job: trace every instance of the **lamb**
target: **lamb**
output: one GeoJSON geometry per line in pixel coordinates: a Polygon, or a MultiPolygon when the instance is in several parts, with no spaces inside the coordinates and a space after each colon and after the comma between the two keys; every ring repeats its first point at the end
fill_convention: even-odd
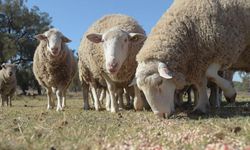
{"type": "MultiPolygon", "coordinates": [[[[111,112],[117,112],[118,108],[117,103],[115,99],[115,95],[117,92],[117,86],[121,84],[124,88],[131,82],[134,76],[137,65],[135,58],[136,55],[142,46],[146,37],[145,32],[141,26],[132,18],[128,16],[119,14],[114,14],[105,16],[94,23],[88,30],[83,37],[79,49],[79,75],[81,79],[90,84],[94,85],[98,82],[104,80],[110,95],[111,105],[111,112]]],[[[141,98],[137,98],[139,104],[141,102],[141,98]]],[[[137,97],[140,97],[138,92],[137,97]]]]}
{"type": "Polygon", "coordinates": [[[171,115],[174,111],[174,94],[176,89],[182,89],[185,85],[189,85],[193,84],[198,90],[198,101],[193,111],[198,112],[207,113],[209,109],[209,102],[206,91],[207,82],[207,78],[217,84],[223,91],[226,98],[230,100],[235,99],[236,93],[231,84],[227,81],[218,75],[218,71],[229,67],[236,62],[241,53],[250,45],[250,1],[246,0],[221,0],[215,1],[209,0],[205,1],[195,0],[175,0],[170,8],[161,18],[157,24],[152,30],[137,57],[138,65],[136,73],[137,83],[140,89],[142,89],[154,113],[161,117],[166,117],[171,115]]]}
{"type": "Polygon", "coordinates": [[[52,97],[52,92],[55,92],[57,97],[57,111],[62,110],[66,105],[66,91],[72,80],[77,70],[76,61],[73,54],[72,50],[70,50],[66,44],[72,41],[63,35],[59,30],[52,28],[42,34],[37,35],[34,37],[40,41],[40,43],[36,49],[34,56],[33,66],[33,70],[34,74],[40,85],[46,88],[48,102],[47,109],[52,109],[55,105],[54,101],[52,97]]]}
{"type": "Polygon", "coordinates": [[[15,93],[17,84],[16,77],[16,65],[12,64],[7,64],[3,63],[1,66],[2,69],[0,71],[0,93],[2,101],[2,106],[4,106],[4,102],[8,103],[7,104],[8,107],[8,105],[12,106],[12,100],[15,93]]]}

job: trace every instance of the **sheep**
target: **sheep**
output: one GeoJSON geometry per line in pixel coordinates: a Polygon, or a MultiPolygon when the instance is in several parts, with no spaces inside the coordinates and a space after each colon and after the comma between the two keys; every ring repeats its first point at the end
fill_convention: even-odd
{"type": "MultiPolygon", "coordinates": [[[[123,85],[124,88],[131,82],[134,76],[137,65],[135,58],[136,55],[142,46],[146,37],[145,32],[141,26],[132,18],[128,16],[119,14],[111,14],[103,17],[94,23],[83,36],[79,49],[79,75],[81,79],[90,84],[95,85],[96,81],[104,80],[110,95],[111,105],[111,112],[117,112],[118,108],[117,103],[115,99],[115,95],[117,91],[117,85],[123,85]]],[[[139,104],[141,102],[141,98],[137,98],[139,104]]],[[[135,95],[139,97],[139,93],[135,95]]]]}
{"type": "Polygon", "coordinates": [[[72,80],[77,70],[76,61],[72,50],[68,48],[66,44],[72,41],[66,37],[57,29],[52,28],[42,34],[39,34],[34,37],[40,41],[40,42],[35,52],[33,60],[33,70],[34,74],[40,85],[46,88],[48,102],[47,109],[52,109],[55,105],[54,101],[52,97],[52,92],[56,93],[57,99],[57,111],[63,110],[66,105],[66,91],[72,80]]]}
{"type": "Polygon", "coordinates": [[[12,106],[12,100],[15,93],[17,84],[16,77],[16,65],[12,64],[7,64],[3,63],[1,66],[0,75],[0,93],[2,101],[2,106],[4,106],[4,102],[8,103],[7,104],[7,106],[12,106]]]}
{"type": "Polygon", "coordinates": [[[221,69],[226,69],[236,62],[241,53],[250,45],[250,1],[246,0],[221,0],[215,1],[209,0],[205,1],[195,0],[175,0],[170,8],[160,19],[149,35],[144,45],[137,56],[138,65],[136,73],[136,78],[139,89],[142,89],[154,113],[161,117],[167,117],[174,113],[174,94],[176,89],[181,89],[186,85],[194,84],[198,91],[198,100],[193,112],[207,113],[209,110],[209,102],[206,91],[207,82],[207,78],[217,84],[223,91],[226,98],[230,100],[235,100],[236,92],[230,83],[221,77],[216,73],[221,69]]]}
{"type": "MultiPolygon", "coordinates": [[[[242,52],[237,61],[237,62],[232,65],[228,70],[224,71],[223,70],[223,74],[224,78],[228,80],[232,84],[233,84],[232,79],[233,81],[233,76],[236,71],[239,71],[250,72],[250,65],[249,67],[250,62],[249,57],[250,59],[250,46],[247,46],[245,50],[242,52]]],[[[209,100],[211,104],[215,106],[220,107],[221,99],[221,90],[216,86],[218,85],[214,84],[212,85],[211,86],[211,95],[209,100]]],[[[231,100],[227,101],[231,103],[236,102],[234,101],[229,101],[231,100]]]]}

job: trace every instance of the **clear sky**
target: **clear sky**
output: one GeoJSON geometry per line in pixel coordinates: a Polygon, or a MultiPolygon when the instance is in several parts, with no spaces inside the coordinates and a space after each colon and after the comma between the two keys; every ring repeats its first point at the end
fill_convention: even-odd
{"type": "MultiPolygon", "coordinates": [[[[148,34],[151,29],[171,4],[174,0],[70,0],[28,0],[27,4],[29,8],[33,6],[38,6],[42,12],[47,12],[52,18],[52,25],[60,30],[66,36],[72,40],[72,42],[68,44],[71,48],[77,50],[79,46],[81,38],[84,33],[93,22],[105,15],[110,14],[116,13],[125,14],[134,17],[143,27],[148,34]]],[[[240,80],[239,75],[234,76],[234,80],[240,80]]]]}

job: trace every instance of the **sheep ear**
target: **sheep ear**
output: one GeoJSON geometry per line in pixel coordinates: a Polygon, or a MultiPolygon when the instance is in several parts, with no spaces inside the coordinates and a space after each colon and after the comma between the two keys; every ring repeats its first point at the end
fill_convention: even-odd
{"type": "Polygon", "coordinates": [[[1,68],[6,69],[6,64],[4,62],[1,66],[1,68]]]}
{"type": "Polygon", "coordinates": [[[131,87],[137,84],[136,79],[136,77],[134,77],[130,84],[127,86],[131,87]]]}
{"type": "Polygon", "coordinates": [[[129,33],[129,37],[130,41],[138,43],[144,42],[146,40],[146,36],[144,34],[138,33],[129,33]]]}
{"type": "Polygon", "coordinates": [[[43,34],[37,34],[39,35],[35,35],[35,37],[36,39],[42,41],[40,40],[44,40],[48,38],[43,34]]]}
{"type": "Polygon", "coordinates": [[[166,79],[172,79],[173,78],[165,63],[160,62],[158,65],[158,71],[160,76],[166,79]]]}
{"type": "Polygon", "coordinates": [[[94,33],[90,34],[89,34],[86,36],[88,40],[92,41],[90,42],[98,43],[102,42],[102,34],[94,33]]]}
{"type": "Polygon", "coordinates": [[[66,43],[70,43],[72,41],[70,39],[65,36],[62,36],[62,42],[66,43]]]}

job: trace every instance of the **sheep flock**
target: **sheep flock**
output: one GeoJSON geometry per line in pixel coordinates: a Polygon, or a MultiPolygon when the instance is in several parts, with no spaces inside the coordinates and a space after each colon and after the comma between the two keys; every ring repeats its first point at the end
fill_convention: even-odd
{"type": "MultiPolygon", "coordinates": [[[[250,0],[219,0],[215,1],[209,0],[205,1],[197,0],[175,0],[171,6],[163,15],[152,29],[147,36],[142,26],[133,18],[129,16],[121,14],[115,14],[105,15],[93,23],[83,35],[78,51],[79,59],[66,44],[72,41],[57,29],[52,28],[35,36],[39,43],[34,54],[33,65],[33,72],[39,84],[46,89],[47,95],[47,109],[52,109],[56,107],[57,112],[66,109],[66,99],[67,89],[75,76],[79,77],[81,82],[83,95],[83,109],[88,110],[93,106],[89,104],[90,96],[93,101],[94,110],[100,111],[102,107],[101,103],[105,100],[105,110],[116,113],[123,109],[132,109],[139,111],[146,109],[151,109],[153,113],[162,118],[167,118],[174,114],[176,107],[183,105],[183,93],[188,92],[189,96],[188,101],[192,104],[191,90],[194,94],[194,100],[193,113],[198,114],[206,114],[211,111],[210,107],[215,106],[219,107],[221,99],[219,90],[221,90],[226,100],[230,103],[234,103],[237,95],[237,93],[232,84],[232,76],[235,71],[250,71],[250,0]],[[57,102],[53,99],[53,92],[56,96],[57,102]],[[211,91],[209,96],[207,91],[209,87],[211,91]],[[227,78],[226,74],[230,74],[227,78]]],[[[0,76],[0,93],[2,101],[2,106],[4,106],[4,102],[11,106],[13,97],[16,90],[16,71],[17,65],[5,63],[1,65],[0,76]]]]}

